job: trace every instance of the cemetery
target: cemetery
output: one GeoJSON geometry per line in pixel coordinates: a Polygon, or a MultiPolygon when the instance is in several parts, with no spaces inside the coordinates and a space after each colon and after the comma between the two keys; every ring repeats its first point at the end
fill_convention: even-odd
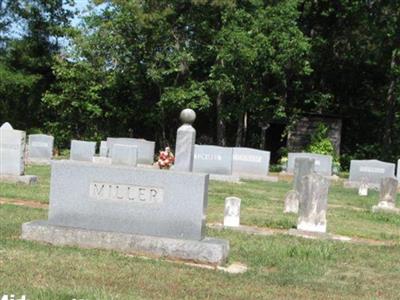
{"type": "Polygon", "coordinates": [[[399,77],[400,55],[396,33],[400,31],[398,2],[350,1],[92,1],[3,0],[0,6],[0,300],[66,299],[400,299],[400,82],[399,77]]]}

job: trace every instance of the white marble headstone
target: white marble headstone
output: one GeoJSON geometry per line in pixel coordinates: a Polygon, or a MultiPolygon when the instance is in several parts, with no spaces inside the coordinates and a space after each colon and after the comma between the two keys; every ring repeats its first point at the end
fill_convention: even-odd
{"type": "Polygon", "coordinates": [[[227,197],[225,200],[224,221],[224,226],[232,227],[236,227],[240,226],[240,211],[241,199],[236,197],[227,197]]]}
{"type": "Polygon", "coordinates": [[[9,123],[4,123],[0,128],[0,175],[14,175],[19,176],[24,174],[24,163],[25,141],[26,135],[24,131],[14,130],[9,123]]]}

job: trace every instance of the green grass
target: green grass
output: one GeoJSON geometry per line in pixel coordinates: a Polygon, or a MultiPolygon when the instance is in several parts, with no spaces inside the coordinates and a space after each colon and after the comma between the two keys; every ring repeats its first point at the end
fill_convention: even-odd
{"type": "MultiPolygon", "coordinates": [[[[239,262],[248,265],[249,269],[245,274],[234,275],[216,271],[196,268],[160,260],[152,260],[126,255],[112,251],[79,249],[75,247],[57,247],[19,240],[21,224],[28,221],[47,218],[47,210],[10,205],[0,205],[0,300],[2,294],[27,295],[28,299],[175,299],[221,299],[312,299],[399,299],[398,284],[400,280],[400,216],[370,213],[370,208],[377,202],[378,194],[372,191],[368,197],[359,198],[355,190],[346,190],[337,185],[332,185],[329,195],[328,231],[333,233],[393,242],[394,246],[358,245],[349,243],[301,239],[285,235],[255,236],[226,230],[222,231],[208,230],[208,235],[230,240],[231,250],[228,263],[239,262]]],[[[224,198],[228,196],[239,196],[242,200],[241,220],[243,224],[277,228],[290,228],[296,226],[296,216],[283,214],[283,199],[291,184],[285,183],[246,182],[241,185],[211,182],[209,197],[208,222],[222,222],[224,198]]],[[[39,184],[33,187],[8,184],[0,184],[0,197],[14,198],[47,202],[49,187],[49,167],[36,167],[27,168],[27,173],[39,175],[39,184]]]]}
{"type": "Polygon", "coordinates": [[[0,183],[0,197],[34,200],[39,202],[48,203],[49,196],[50,182],[50,166],[42,166],[36,165],[34,166],[27,166],[25,170],[25,174],[30,175],[34,175],[38,176],[38,184],[32,185],[5,183],[0,183]]]}

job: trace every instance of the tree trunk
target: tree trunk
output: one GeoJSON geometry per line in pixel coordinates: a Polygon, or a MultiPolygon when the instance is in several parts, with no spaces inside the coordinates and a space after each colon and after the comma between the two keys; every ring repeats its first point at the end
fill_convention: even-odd
{"type": "MultiPolygon", "coordinates": [[[[383,136],[383,144],[381,156],[384,158],[390,158],[390,151],[392,143],[392,131],[394,123],[395,117],[395,101],[396,99],[395,94],[395,90],[397,78],[392,74],[389,86],[387,93],[386,102],[386,115],[383,136]]],[[[396,66],[397,62],[397,51],[393,49],[390,67],[391,73],[396,66]]]]}
{"type": "Polygon", "coordinates": [[[240,147],[242,144],[243,137],[244,123],[244,114],[240,114],[239,119],[238,117],[238,122],[236,134],[236,140],[235,145],[236,147],[240,147]]]}
{"type": "Polygon", "coordinates": [[[225,133],[226,129],[225,122],[223,119],[222,114],[222,92],[218,92],[218,94],[216,100],[217,120],[217,144],[221,146],[226,146],[226,140],[225,133]]]}

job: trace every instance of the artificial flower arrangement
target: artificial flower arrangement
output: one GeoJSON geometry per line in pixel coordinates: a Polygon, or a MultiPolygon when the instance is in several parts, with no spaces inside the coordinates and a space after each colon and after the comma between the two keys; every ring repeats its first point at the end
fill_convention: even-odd
{"type": "Polygon", "coordinates": [[[170,168],[173,164],[175,160],[175,158],[172,152],[169,147],[166,147],[164,151],[160,151],[158,162],[158,165],[160,169],[170,169],[170,168]]]}

